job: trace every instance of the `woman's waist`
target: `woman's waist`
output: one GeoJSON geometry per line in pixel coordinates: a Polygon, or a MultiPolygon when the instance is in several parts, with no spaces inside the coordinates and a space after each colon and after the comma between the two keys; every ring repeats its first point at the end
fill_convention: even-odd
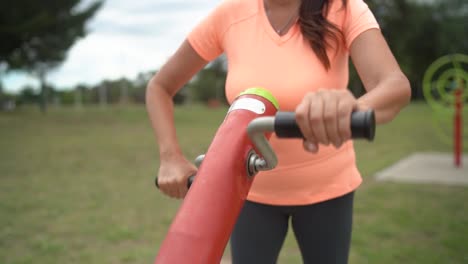
{"type": "Polygon", "coordinates": [[[355,159],[354,150],[352,141],[349,141],[343,144],[340,148],[336,148],[333,146],[328,146],[320,145],[317,153],[308,152],[304,150],[302,140],[298,139],[279,139],[274,135],[272,135],[270,142],[278,158],[278,164],[275,170],[287,169],[297,167],[303,167],[306,163],[309,167],[315,163],[321,164],[331,159],[334,160],[338,159],[340,160],[344,159],[348,161],[355,159]]]}

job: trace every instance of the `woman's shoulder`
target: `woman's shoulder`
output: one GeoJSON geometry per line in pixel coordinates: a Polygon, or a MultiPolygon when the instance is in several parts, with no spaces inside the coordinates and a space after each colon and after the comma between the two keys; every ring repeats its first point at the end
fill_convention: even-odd
{"type": "Polygon", "coordinates": [[[259,12],[259,0],[223,0],[218,6],[215,11],[224,19],[228,19],[231,24],[247,18],[253,16],[259,12]]]}
{"type": "Polygon", "coordinates": [[[221,6],[225,6],[234,9],[231,11],[242,10],[246,10],[254,8],[252,7],[258,8],[260,0],[222,0],[220,3],[221,6]]]}
{"type": "Polygon", "coordinates": [[[346,27],[351,23],[356,20],[360,19],[364,15],[368,15],[373,13],[369,8],[365,0],[331,0],[331,6],[330,6],[327,18],[337,26],[346,27]]]}

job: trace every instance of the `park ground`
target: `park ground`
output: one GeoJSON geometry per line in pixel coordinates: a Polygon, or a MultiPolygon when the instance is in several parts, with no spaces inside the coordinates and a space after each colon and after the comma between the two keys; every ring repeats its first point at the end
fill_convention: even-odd
{"type": "MultiPolygon", "coordinates": [[[[155,189],[153,182],[158,166],[157,148],[144,106],[127,107],[51,109],[45,116],[35,110],[25,108],[12,113],[0,113],[0,264],[61,263],[151,263],[180,202],[165,197],[155,189]]],[[[373,174],[416,151],[430,151],[451,152],[451,146],[441,140],[433,126],[431,109],[423,104],[412,104],[403,111],[393,123],[378,127],[375,143],[355,141],[358,164],[365,180],[356,195],[353,237],[350,263],[468,263],[468,187],[387,183],[374,181],[373,174]]],[[[198,106],[176,108],[176,121],[179,137],[185,154],[192,159],[205,152],[216,130],[226,113],[226,108],[210,109],[198,106]]],[[[301,263],[300,256],[294,237],[289,232],[278,263],[301,263]]]]}

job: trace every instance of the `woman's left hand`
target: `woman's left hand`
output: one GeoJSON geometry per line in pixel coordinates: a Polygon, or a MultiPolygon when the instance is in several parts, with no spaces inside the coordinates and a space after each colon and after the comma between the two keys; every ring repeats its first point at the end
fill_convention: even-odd
{"type": "Polygon", "coordinates": [[[333,144],[337,149],[346,141],[351,138],[350,118],[352,110],[358,110],[358,102],[351,92],[347,90],[321,90],[312,93],[308,93],[297,107],[295,112],[296,120],[300,129],[304,136],[304,149],[311,152],[317,152],[319,148],[319,144],[328,145],[333,144]]]}

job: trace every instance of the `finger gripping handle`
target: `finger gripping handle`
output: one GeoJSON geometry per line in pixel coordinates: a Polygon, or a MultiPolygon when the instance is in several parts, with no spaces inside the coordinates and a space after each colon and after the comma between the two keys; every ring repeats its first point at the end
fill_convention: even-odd
{"type": "MultiPolygon", "coordinates": [[[[194,180],[195,176],[196,175],[193,175],[189,177],[187,181],[187,188],[190,188],[194,180]]],[[[157,176],[155,179],[155,185],[159,190],[158,178],[157,176]]]]}
{"type": "MultiPolygon", "coordinates": [[[[370,110],[366,111],[358,111],[352,112],[351,117],[351,131],[353,139],[358,139],[362,138],[364,139],[373,140],[375,135],[375,127],[376,125],[374,111],[370,110]]],[[[302,132],[296,122],[295,116],[295,112],[278,112],[275,117],[274,127],[276,135],[280,138],[303,138],[302,132]]]]}

